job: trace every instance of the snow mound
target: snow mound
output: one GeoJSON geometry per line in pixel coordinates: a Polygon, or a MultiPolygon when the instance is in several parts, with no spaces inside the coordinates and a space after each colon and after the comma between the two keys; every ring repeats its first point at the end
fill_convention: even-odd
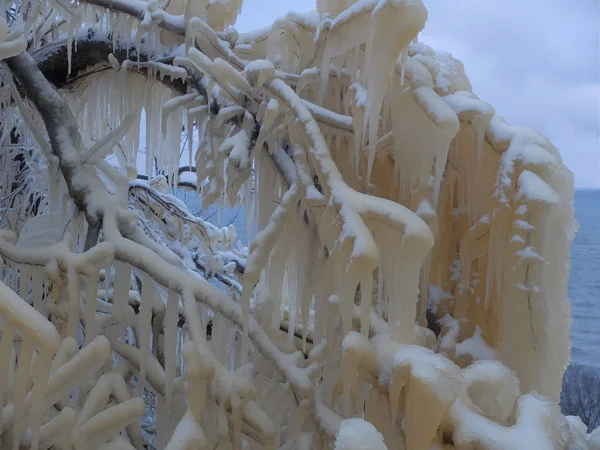
{"type": "Polygon", "coordinates": [[[384,442],[382,434],[370,423],[358,418],[353,418],[342,421],[339,432],[336,438],[334,450],[388,450],[384,442]]]}

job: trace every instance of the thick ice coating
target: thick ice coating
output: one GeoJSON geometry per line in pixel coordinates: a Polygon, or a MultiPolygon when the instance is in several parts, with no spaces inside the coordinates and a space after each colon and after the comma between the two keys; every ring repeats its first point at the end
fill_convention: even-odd
{"type": "Polygon", "coordinates": [[[562,416],[556,404],[570,353],[567,289],[570,244],[577,229],[573,211],[573,178],[553,144],[533,131],[509,125],[473,92],[461,61],[418,40],[429,16],[422,0],[316,0],[316,11],[288,14],[262,30],[241,34],[232,27],[243,7],[241,0],[21,0],[0,3],[0,296],[0,449],[48,449],[387,450],[597,450],[600,431],[588,434],[578,419],[562,416]],[[224,207],[246,215],[248,243],[238,242],[238,229],[221,217],[224,207]]]}

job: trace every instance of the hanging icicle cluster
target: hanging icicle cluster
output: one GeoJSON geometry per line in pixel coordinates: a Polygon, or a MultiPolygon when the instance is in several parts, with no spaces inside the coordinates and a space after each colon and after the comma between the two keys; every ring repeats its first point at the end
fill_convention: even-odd
{"type": "Polygon", "coordinates": [[[25,1],[0,5],[17,18],[9,24],[0,17],[0,123],[2,211],[0,245],[3,266],[0,287],[0,361],[9,361],[0,368],[0,448],[88,449],[365,449],[598,449],[599,433],[586,435],[576,418],[562,416],[556,403],[569,354],[568,249],[577,227],[573,213],[573,177],[550,142],[532,131],[510,126],[474,94],[460,62],[417,41],[428,15],[421,0],[316,0],[316,12],[286,15],[264,30],[240,35],[233,27],[242,6],[241,0],[79,0],[25,1]],[[249,248],[237,246],[234,226],[218,227],[193,215],[171,189],[190,187],[201,195],[203,207],[245,205],[249,248]],[[65,71],[52,71],[59,60],[65,71]]]}

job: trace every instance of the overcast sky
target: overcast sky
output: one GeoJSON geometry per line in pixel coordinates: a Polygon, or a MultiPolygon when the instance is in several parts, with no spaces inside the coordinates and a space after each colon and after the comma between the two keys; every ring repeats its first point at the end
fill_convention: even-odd
{"type": "MultiPolygon", "coordinates": [[[[463,62],[474,91],[481,99],[493,105],[498,113],[511,123],[534,128],[551,139],[559,149],[567,166],[575,173],[576,186],[580,188],[599,188],[600,182],[600,0],[424,0],[429,12],[429,19],[420,39],[435,48],[448,51],[463,62]]],[[[291,10],[304,11],[314,8],[315,0],[245,0],[242,13],[235,27],[241,32],[263,27],[291,10]]]]}

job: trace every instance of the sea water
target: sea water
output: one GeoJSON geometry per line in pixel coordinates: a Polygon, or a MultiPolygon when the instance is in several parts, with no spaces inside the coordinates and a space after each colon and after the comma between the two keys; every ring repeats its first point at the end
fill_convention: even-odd
{"type": "Polygon", "coordinates": [[[571,334],[573,346],[572,351],[572,362],[600,367],[600,190],[581,190],[576,192],[575,199],[575,212],[580,228],[571,246],[571,267],[569,285],[569,296],[571,303],[573,320],[571,334]]]}

